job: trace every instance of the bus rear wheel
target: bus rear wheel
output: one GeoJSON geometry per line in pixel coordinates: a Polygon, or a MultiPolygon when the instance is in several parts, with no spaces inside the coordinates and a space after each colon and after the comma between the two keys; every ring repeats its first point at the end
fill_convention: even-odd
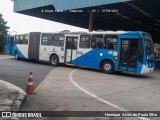
{"type": "Polygon", "coordinates": [[[15,52],[15,59],[19,60],[17,59],[19,59],[18,52],[15,52]]]}
{"type": "Polygon", "coordinates": [[[105,73],[110,74],[114,73],[114,66],[112,62],[110,61],[104,61],[101,66],[102,71],[105,73]]]}
{"type": "Polygon", "coordinates": [[[59,59],[57,55],[52,55],[50,58],[50,64],[53,66],[58,66],[59,64],[59,59]]]}

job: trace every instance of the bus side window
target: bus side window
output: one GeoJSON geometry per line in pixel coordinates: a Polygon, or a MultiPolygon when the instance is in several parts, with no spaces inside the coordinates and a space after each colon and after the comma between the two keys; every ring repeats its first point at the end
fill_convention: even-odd
{"type": "Polygon", "coordinates": [[[77,48],[78,38],[76,37],[67,37],[66,40],[67,43],[66,46],[67,49],[73,49],[77,50],[77,48]]]}
{"type": "Polygon", "coordinates": [[[117,47],[118,37],[116,36],[106,35],[104,39],[104,49],[115,50],[117,47]]]}
{"type": "Polygon", "coordinates": [[[77,50],[77,48],[78,38],[73,38],[72,48],[76,50],[77,50]]]}
{"type": "Polygon", "coordinates": [[[54,38],[52,42],[53,47],[54,46],[58,46],[59,47],[64,46],[64,39],[65,39],[64,35],[60,34],[57,34],[53,35],[53,37],[54,38]]]}
{"type": "Polygon", "coordinates": [[[103,35],[94,35],[92,36],[91,47],[97,49],[102,48],[103,44],[103,35]]]}
{"type": "Polygon", "coordinates": [[[72,46],[73,43],[72,38],[68,37],[67,40],[66,48],[69,49],[73,49],[73,44],[72,46]]]}
{"type": "Polygon", "coordinates": [[[19,44],[19,37],[18,34],[15,38],[15,44],[19,44]]]}
{"type": "Polygon", "coordinates": [[[14,44],[14,37],[11,37],[11,44],[14,44]]]}
{"type": "Polygon", "coordinates": [[[82,35],[80,39],[79,47],[82,48],[90,48],[90,46],[91,36],[89,35],[82,35]]]}
{"type": "Polygon", "coordinates": [[[19,40],[19,44],[23,44],[23,35],[20,35],[19,40]]]}
{"type": "Polygon", "coordinates": [[[24,35],[23,45],[24,44],[28,44],[28,40],[29,36],[28,35],[24,35]]]}
{"type": "Polygon", "coordinates": [[[53,38],[52,34],[42,34],[41,43],[41,45],[51,46],[51,42],[53,38]]]}

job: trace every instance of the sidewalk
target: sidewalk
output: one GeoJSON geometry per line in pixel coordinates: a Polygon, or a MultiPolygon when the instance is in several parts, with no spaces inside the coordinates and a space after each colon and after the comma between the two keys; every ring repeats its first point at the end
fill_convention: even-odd
{"type": "Polygon", "coordinates": [[[0,111],[18,111],[21,105],[21,104],[25,98],[26,94],[24,91],[17,87],[7,82],[0,80],[0,111]]]}

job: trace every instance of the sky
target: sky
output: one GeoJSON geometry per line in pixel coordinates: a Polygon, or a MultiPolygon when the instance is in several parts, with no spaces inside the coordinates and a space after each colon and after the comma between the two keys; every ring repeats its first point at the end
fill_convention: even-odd
{"type": "Polygon", "coordinates": [[[10,27],[9,31],[13,34],[18,34],[32,32],[48,32],[61,31],[65,30],[76,31],[88,31],[85,29],[81,28],[72,26],[59,23],[51,21],[38,18],[25,15],[13,12],[13,7],[14,3],[10,0],[0,0],[0,12],[3,16],[4,20],[8,22],[7,25],[8,26],[10,27]],[[14,32],[15,31],[17,32],[14,32]]]}

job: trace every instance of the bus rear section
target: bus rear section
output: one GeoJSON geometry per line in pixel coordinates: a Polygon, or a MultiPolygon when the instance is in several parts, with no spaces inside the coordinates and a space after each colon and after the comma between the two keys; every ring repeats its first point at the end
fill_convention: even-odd
{"type": "Polygon", "coordinates": [[[30,34],[25,34],[17,35],[15,36],[14,45],[14,49],[12,52],[16,59],[20,58],[25,59],[40,61],[46,61],[51,63],[51,65],[55,65],[55,66],[59,64],[60,63],[64,63],[64,40],[65,38],[63,34],[57,33],[50,33],[32,32],[28,33],[30,34]]]}
{"type": "Polygon", "coordinates": [[[21,34],[19,35],[15,35],[15,42],[14,55],[16,59],[22,58],[23,59],[28,59],[28,50],[29,38],[29,34],[21,34]]]}
{"type": "Polygon", "coordinates": [[[20,34],[14,35],[13,37],[9,36],[9,40],[8,38],[6,46],[7,51],[6,54],[9,55],[15,56],[16,59],[22,58],[23,59],[31,59],[38,60],[39,52],[39,47],[40,37],[40,33],[36,32],[32,32],[34,33],[20,34]]]}
{"type": "Polygon", "coordinates": [[[15,40],[15,36],[13,35],[8,35],[6,39],[6,55],[9,55],[14,56],[15,40]]]}
{"type": "Polygon", "coordinates": [[[7,36],[6,45],[6,55],[16,56],[15,57],[16,59],[20,58],[27,59],[28,57],[28,40],[29,34],[21,34],[19,35],[9,35],[7,36]]]}

